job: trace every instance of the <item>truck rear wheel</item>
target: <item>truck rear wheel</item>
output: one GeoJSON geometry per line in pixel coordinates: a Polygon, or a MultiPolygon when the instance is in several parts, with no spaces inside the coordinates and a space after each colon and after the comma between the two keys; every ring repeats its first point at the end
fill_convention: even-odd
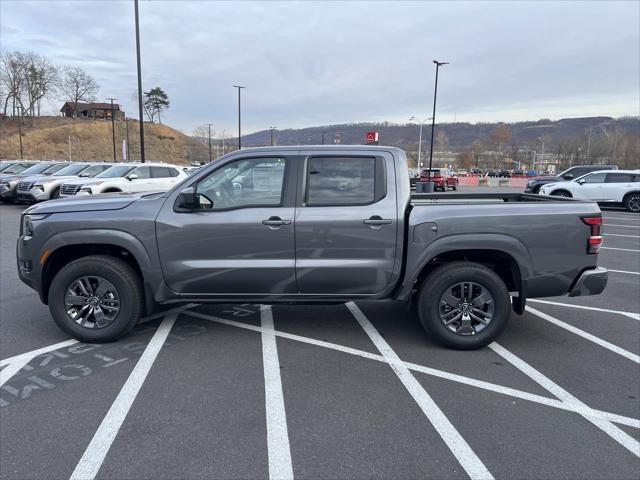
{"type": "Polygon", "coordinates": [[[479,264],[468,262],[455,262],[436,269],[427,276],[421,285],[418,301],[418,310],[420,321],[427,332],[439,343],[450,348],[467,350],[480,348],[489,344],[499,336],[507,325],[511,311],[509,292],[501,278],[493,271],[479,264]]]}
{"type": "Polygon", "coordinates": [[[139,320],[144,310],[143,291],[139,276],[127,263],[119,259],[104,255],[96,255],[81,258],[71,262],[60,270],[53,279],[49,291],[48,300],[50,311],[57,325],[64,331],[80,341],[92,343],[112,342],[125,335],[139,320]]]}

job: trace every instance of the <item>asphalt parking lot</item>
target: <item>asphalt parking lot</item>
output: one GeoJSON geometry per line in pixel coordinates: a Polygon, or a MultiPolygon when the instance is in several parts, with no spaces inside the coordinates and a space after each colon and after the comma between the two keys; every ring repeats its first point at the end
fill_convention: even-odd
{"type": "Polygon", "coordinates": [[[603,295],[581,298],[563,297],[530,302],[526,314],[512,316],[509,327],[498,343],[474,352],[449,351],[432,342],[407,307],[395,303],[322,306],[191,305],[147,320],[122,341],[105,345],[78,344],[59,331],[33,291],[18,281],[14,257],[21,207],[0,204],[0,479],[104,478],[133,479],[220,478],[358,478],[495,478],[638,479],[640,468],[640,217],[620,210],[605,210],[605,244],[598,263],[610,270],[609,284],[603,295]]]}

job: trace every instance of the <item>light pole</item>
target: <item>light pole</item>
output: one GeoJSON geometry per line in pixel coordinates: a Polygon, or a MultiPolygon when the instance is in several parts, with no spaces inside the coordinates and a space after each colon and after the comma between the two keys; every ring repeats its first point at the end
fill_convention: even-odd
{"type": "Polygon", "coordinates": [[[212,160],[212,153],[211,134],[211,128],[212,124],[210,123],[208,123],[208,140],[209,158],[209,162],[213,161],[212,160]]]}
{"type": "Polygon", "coordinates": [[[22,121],[23,107],[17,106],[19,114],[18,119],[19,140],[20,150],[20,159],[24,161],[23,152],[22,131],[22,121]]]}
{"type": "Polygon", "coordinates": [[[238,98],[238,150],[242,149],[241,148],[241,90],[247,87],[243,86],[237,85],[233,85],[234,88],[237,88],[238,98]]]}
{"type": "Polygon", "coordinates": [[[114,109],[114,100],[118,100],[115,98],[108,97],[107,100],[110,100],[111,106],[111,116],[112,132],[113,154],[113,161],[116,162],[116,153],[115,138],[114,109]]]}
{"type": "Polygon", "coordinates": [[[141,157],[141,163],[145,163],[144,129],[143,106],[142,97],[143,93],[142,89],[141,66],[139,23],[138,0],[134,0],[135,18],[136,47],[137,65],[138,96],[139,118],[140,153],[141,157]]]}
{"type": "Polygon", "coordinates": [[[436,107],[437,93],[438,77],[439,67],[450,63],[448,62],[441,62],[437,60],[432,60],[436,65],[436,72],[434,92],[433,112],[432,119],[432,123],[430,145],[430,154],[429,161],[428,180],[425,186],[425,192],[433,192],[434,188],[434,185],[431,181],[431,174],[433,155],[433,151],[434,135],[435,125],[436,107]]]}
{"type": "Polygon", "coordinates": [[[270,132],[270,145],[273,146],[274,144],[274,131],[278,127],[272,126],[269,128],[270,132]]]}
{"type": "MultiPolygon", "coordinates": [[[[422,134],[423,126],[426,121],[430,119],[431,118],[426,118],[420,122],[419,131],[418,153],[418,168],[421,169],[422,167],[421,156],[422,134]]],[[[413,116],[409,118],[410,122],[418,119],[414,116],[413,116]]]]}

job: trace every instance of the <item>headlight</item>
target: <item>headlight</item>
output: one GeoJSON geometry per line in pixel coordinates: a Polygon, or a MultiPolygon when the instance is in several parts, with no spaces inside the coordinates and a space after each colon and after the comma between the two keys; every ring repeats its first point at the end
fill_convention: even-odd
{"type": "Polygon", "coordinates": [[[10,183],[7,181],[2,181],[1,183],[0,181],[0,185],[5,187],[10,188],[10,183]]]}
{"type": "Polygon", "coordinates": [[[22,222],[21,229],[22,235],[27,236],[32,236],[34,232],[34,222],[42,220],[50,216],[45,214],[35,215],[25,214],[22,218],[22,222]]]}
{"type": "Polygon", "coordinates": [[[34,189],[40,189],[43,193],[44,191],[44,185],[42,184],[37,184],[32,187],[34,189]]]}

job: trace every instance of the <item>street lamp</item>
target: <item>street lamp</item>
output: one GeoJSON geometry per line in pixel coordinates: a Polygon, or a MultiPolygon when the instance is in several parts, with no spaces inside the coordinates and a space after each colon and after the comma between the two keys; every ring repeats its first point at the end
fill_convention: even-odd
{"type": "Polygon", "coordinates": [[[272,126],[269,128],[270,132],[270,145],[273,146],[274,144],[274,131],[275,131],[277,127],[276,126],[272,126]]]}
{"type": "Polygon", "coordinates": [[[140,149],[141,163],[145,163],[144,129],[143,105],[142,98],[143,93],[142,88],[141,65],[139,23],[139,17],[138,0],[134,0],[135,14],[136,51],[137,59],[137,69],[138,91],[139,122],[140,149]]]}
{"type": "Polygon", "coordinates": [[[233,85],[234,88],[237,88],[238,98],[238,150],[242,149],[241,148],[241,90],[247,87],[243,86],[237,85],[233,85]]]}
{"type": "Polygon", "coordinates": [[[430,143],[430,156],[429,161],[428,180],[425,186],[425,192],[433,192],[434,188],[434,184],[431,181],[431,174],[433,155],[434,132],[435,128],[435,118],[437,94],[438,77],[439,67],[450,63],[448,62],[441,62],[437,60],[432,60],[436,65],[436,72],[434,94],[433,110],[432,121],[431,138],[430,143]]]}
{"type": "MultiPolygon", "coordinates": [[[[422,136],[422,132],[423,126],[425,122],[431,118],[426,118],[420,122],[419,131],[418,153],[418,168],[420,169],[422,168],[421,155],[422,136]]],[[[413,121],[418,119],[414,116],[410,116],[409,121],[413,121]]]]}
{"type": "Polygon", "coordinates": [[[209,162],[213,161],[212,160],[212,153],[211,134],[211,126],[214,124],[208,123],[208,140],[209,158],[209,162]]]}

